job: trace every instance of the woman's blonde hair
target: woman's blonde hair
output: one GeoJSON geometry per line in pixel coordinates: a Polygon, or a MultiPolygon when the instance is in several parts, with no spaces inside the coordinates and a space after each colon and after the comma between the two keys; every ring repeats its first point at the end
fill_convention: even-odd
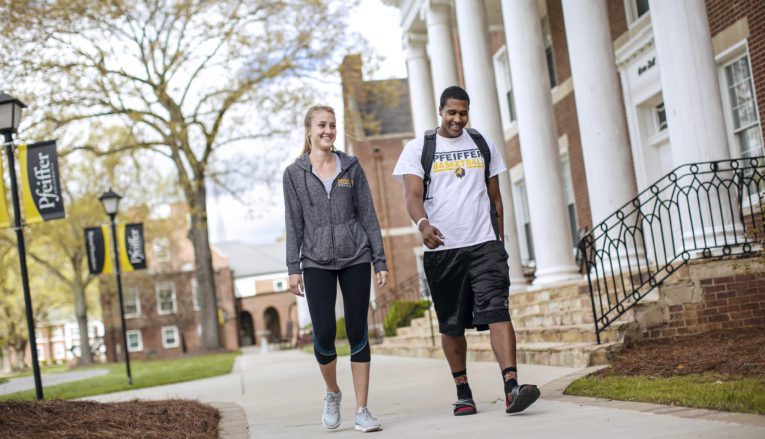
{"type": "MultiPolygon", "coordinates": [[[[319,112],[328,112],[335,116],[335,112],[333,108],[329,106],[325,105],[314,105],[309,108],[306,113],[305,118],[304,124],[305,130],[305,136],[303,153],[305,154],[310,153],[311,149],[311,144],[310,139],[308,133],[308,129],[310,128],[313,116],[319,112]]],[[[334,145],[332,149],[334,150],[334,145]]]]}

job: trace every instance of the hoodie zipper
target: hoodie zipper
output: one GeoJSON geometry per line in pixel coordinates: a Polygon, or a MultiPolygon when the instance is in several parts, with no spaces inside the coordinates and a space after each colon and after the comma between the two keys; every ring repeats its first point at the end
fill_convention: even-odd
{"type": "MultiPolygon", "coordinates": [[[[329,192],[327,196],[329,204],[330,222],[331,239],[332,243],[333,258],[335,265],[335,269],[337,269],[337,261],[335,245],[334,238],[334,228],[332,211],[331,198],[331,194],[335,187],[338,180],[349,168],[343,168],[341,162],[341,169],[340,171],[333,181],[329,192]]],[[[318,182],[323,186],[324,184],[321,180],[311,169],[311,175],[315,177],[318,182]]]]}

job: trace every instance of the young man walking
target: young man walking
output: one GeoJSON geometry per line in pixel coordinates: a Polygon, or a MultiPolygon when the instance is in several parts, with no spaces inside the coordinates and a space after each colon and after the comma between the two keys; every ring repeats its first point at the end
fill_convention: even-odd
{"type": "Polygon", "coordinates": [[[518,385],[515,335],[508,309],[509,280],[508,255],[501,240],[503,233],[502,213],[503,209],[497,174],[507,171],[502,157],[491,140],[466,127],[469,119],[469,96],[463,88],[452,86],[444,90],[440,98],[439,113],[442,123],[436,130],[411,141],[405,146],[393,172],[394,176],[404,181],[407,211],[421,233],[424,245],[424,267],[439,323],[443,349],[457,388],[457,401],[453,404],[455,416],[474,414],[477,410],[467,378],[465,328],[489,329],[492,348],[500,366],[506,399],[506,413],[516,413],[524,410],[538,398],[540,393],[536,385],[518,385]]]}

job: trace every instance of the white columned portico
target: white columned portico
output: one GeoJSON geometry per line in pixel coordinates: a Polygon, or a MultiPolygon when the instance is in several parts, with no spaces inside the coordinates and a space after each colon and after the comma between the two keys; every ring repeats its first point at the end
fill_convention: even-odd
{"type": "MultiPolygon", "coordinates": [[[[689,163],[729,159],[730,153],[725,126],[721,95],[705,3],[701,0],[650,1],[650,13],[656,46],[674,167],[689,163]]],[[[736,223],[737,214],[730,211],[731,199],[735,195],[722,190],[718,193],[710,193],[708,203],[711,207],[707,209],[701,207],[698,200],[691,196],[679,198],[680,210],[689,214],[682,214],[684,249],[699,249],[703,247],[724,245],[734,228],[741,231],[741,225],[736,223]]],[[[712,177],[700,177],[707,181],[712,177]]]]}
{"type": "Polygon", "coordinates": [[[517,110],[520,142],[527,191],[537,267],[534,285],[543,285],[580,277],[573,256],[561,171],[557,132],[547,69],[540,17],[536,0],[502,0],[502,10],[517,110]]]}
{"type": "Polygon", "coordinates": [[[685,163],[725,159],[730,158],[720,90],[706,9],[704,0],[684,0],[662,1],[650,0],[650,13],[656,46],[674,165],[678,166],[685,163]]]}
{"type": "Polygon", "coordinates": [[[627,138],[625,117],[621,100],[612,40],[609,27],[606,0],[564,0],[562,2],[578,119],[582,144],[592,219],[593,224],[598,224],[637,194],[627,138]]]}
{"type": "Polygon", "coordinates": [[[438,106],[437,100],[445,88],[454,85],[458,85],[458,80],[456,58],[451,27],[451,2],[447,0],[427,0],[426,16],[428,47],[431,62],[434,96],[434,103],[438,106]]]}
{"type": "Polygon", "coordinates": [[[420,136],[427,130],[437,127],[435,100],[433,93],[433,87],[429,62],[427,57],[426,48],[427,37],[423,34],[410,32],[404,35],[404,42],[410,95],[415,135],[420,136]]]}
{"type": "MultiPolygon", "coordinates": [[[[471,99],[470,112],[470,124],[492,140],[502,155],[503,161],[507,164],[507,155],[500,115],[500,109],[495,86],[495,80],[489,44],[488,24],[483,0],[460,0],[455,2],[458,29],[460,33],[460,43],[466,87],[471,99]]],[[[503,211],[504,245],[510,257],[509,261],[511,284],[516,287],[526,285],[527,281],[523,275],[510,181],[508,171],[498,175],[502,197],[503,211]]]]}

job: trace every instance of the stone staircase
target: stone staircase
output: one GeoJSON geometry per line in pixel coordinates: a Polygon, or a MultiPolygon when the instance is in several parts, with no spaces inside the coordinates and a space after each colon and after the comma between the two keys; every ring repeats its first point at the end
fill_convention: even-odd
{"type": "MultiPolygon", "coordinates": [[[[602,345],[597,345],[589,294],[585,282],[577,282],[541,289],[537,288],[511,294],[508,299],[517,341],[517,358],[519,363],[574,367],[584,367],[606,364],[609,350],[620,347],[625,333],[630,326],[632,315],[628,313],[601,334],[602,345]]],[[[383,343],[374,348],[375,353],[390,355],[430,358],[443,358],[437,322],[433,311],[434,346],[428,316],[412,320],[410,327],[399,328],[395,337],[386,337],[383,343]]],[[[479,332],[470,329],[466,333],[468,345],[468,359],[475,361],[496,361],[490,345],[489,331],[479,332]]]]}

